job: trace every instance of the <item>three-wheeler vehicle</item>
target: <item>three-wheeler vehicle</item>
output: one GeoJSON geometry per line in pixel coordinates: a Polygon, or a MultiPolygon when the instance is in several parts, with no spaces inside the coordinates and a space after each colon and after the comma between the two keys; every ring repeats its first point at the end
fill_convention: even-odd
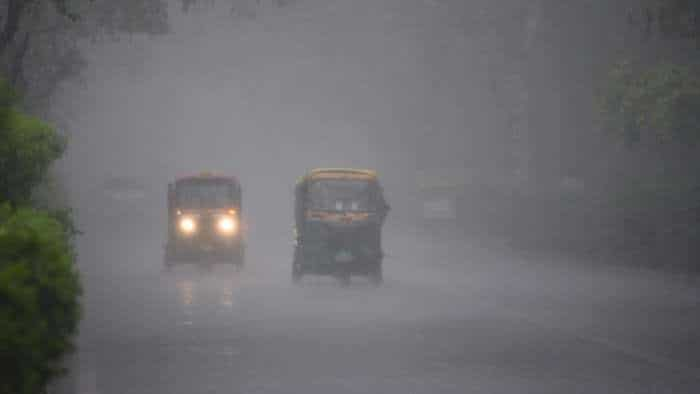
{"type": "Polygon", "coordinates": [[[245,244],[243,234],[241,187],[237,179],[233,177],[206,173],[181,177],[168,185],[167,200],[167,221],[168,233],[164,261],[166,269],[180,263],[211,263],[216,262],[233,264],[238,268],[242,268],[244,261],[245,244]]]}
{"type": "Polygon", "coordinates": [[[307,274],[335,276],[346,286],[353,275],[367,276],[374,285],[382,284],[383,278],[382,266],[383,254],[381,236],[382,228],[389,209],[376,173],[370,170],[338,168],[314,169],[299,179],[295,188],[295,244],[292,268],[292,281],[298,283],[307,274]]]}

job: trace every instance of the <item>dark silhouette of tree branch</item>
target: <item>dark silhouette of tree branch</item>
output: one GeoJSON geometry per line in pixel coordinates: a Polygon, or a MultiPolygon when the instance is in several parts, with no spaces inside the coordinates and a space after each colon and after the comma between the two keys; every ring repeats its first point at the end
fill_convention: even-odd
{"type": "Polygon", "coordinates": [[[26,7],[32,0],[7,0],[6,11],[6,18],[5,23],[0,32],[0,55],[4,53],[13,41],[19,29],[21,18],[26,7]]]}

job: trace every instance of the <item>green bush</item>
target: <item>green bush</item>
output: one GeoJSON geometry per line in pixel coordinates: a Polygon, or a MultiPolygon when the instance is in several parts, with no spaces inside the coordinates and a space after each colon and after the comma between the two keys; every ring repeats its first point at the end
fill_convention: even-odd
{"type": "Polygon", "coordinates": [[[628,62],[622,62],[611,70],[604,88],[599,96],[599,108],[602,122],[607,130],[623,137],[628,143],[647,142],[651,143],[666,142],[673,142],[685,144],[694,144],[700,142],[700,75],[694,68],[668,63],[663,63],[650,67],[636,67],[628,62]]]}
{"type": "Polygon", "coordinates": [[[73,263],[74,257],[70,239],[71,235],[60,222],[53,218],[50,214],[27,208],[13,209],[6,205],[0,208],[0,394],[36,394],[43,391],[50,379],[61,373],[60,363],[63,355],[72,349],[72,338],[77,329],[80,315],[79,299],[81,292],[78,274],[73,263]]]}
{"type": "Polygon", "coordinates": [[[51,163],[60,157],[64,150],[66,140],[48,125],[33,117],[24,114],[14,107],[13,103],[14,95],[5,82],[0,79],[0,201],[8,201],[14,204],[20,204],[29,201],[33,188],[44,179],[51,163]]]}

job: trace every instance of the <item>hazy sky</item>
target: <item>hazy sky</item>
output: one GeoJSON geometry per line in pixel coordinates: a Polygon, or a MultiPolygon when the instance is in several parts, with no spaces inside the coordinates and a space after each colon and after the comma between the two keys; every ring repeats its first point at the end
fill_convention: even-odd
{"type": "Polygon", "coordinates": [[[378,168],[389,193],[407,195],[413,190],[415,171],[420,167],[461,165],[473,154],[490,155],[489,129],[499,125],[499,113],[489,100],[489,66],[500,59],[491,55],[483,37],[469,39],[464,30],[451,23],[450,10],[440,2],[424,0],[298,0],[281,9],[264,0],[254,19],[231,16],[225,4],[181,14],[175,3],[170,14],[173,33],[156,38],[125,37],[120,41],[84,45],[89,62],[80,82],[67,82],[57,98],[55,111],[70,119],[71,144],[66,162],[79,191],[111,173],[116,175],[143,174],[161,186],[177,174],[214,170],[236,174],[255,195],[287,195],[296,177],[310,168],[320,166],[352,166],[378,168]]]}

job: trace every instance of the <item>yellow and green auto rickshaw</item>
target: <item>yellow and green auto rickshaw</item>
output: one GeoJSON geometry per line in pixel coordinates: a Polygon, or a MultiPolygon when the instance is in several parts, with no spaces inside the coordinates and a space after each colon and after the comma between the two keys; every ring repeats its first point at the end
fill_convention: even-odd
{"type": "Polygon", "coordinates": [[[381,242],[381,232],[389,207],[385,200],[382,188],[374,171],[351,169],[331,169],[314,169],[298,180],[295,190],[295,246],[292,273],[292,280],[297,284],[305,274],[328,275],[336,276],[343,284],[348,284],[352,275],[360,275],[367,276],[373,284],[382,283],[382,266],[383,254],[381,242]]]}
{"type": "Polygon", "coordinates": [[[181,177],[168,185],[168,237],[165,249],[165,264],[167,268],[179,263],[221,262],[232,263],[239,268],[243,266],[245,246],[242,231],[242,210],[241,187],[237,179],[233,177],[205,173],[196,175],[181,177]]]}

